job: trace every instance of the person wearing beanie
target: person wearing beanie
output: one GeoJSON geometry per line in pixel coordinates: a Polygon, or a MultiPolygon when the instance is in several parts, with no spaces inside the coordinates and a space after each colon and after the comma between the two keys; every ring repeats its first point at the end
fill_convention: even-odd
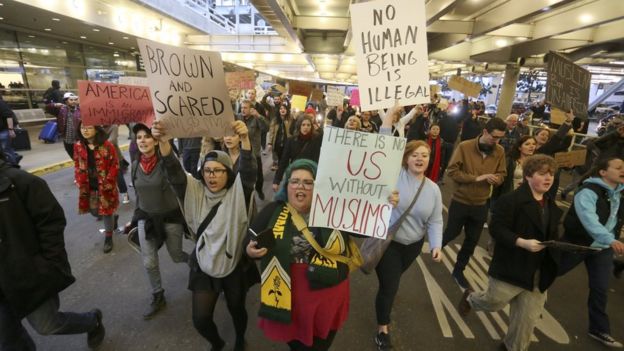
{"type": "Polygon", "coordinates": [[[246,248],[247,255],[252,258],[259,259],[262,272],[259,318],[258,325],[268,339],[287,343],[291,350],[329,350],[336,334],[347,319],[349,306],[349,269],[345,263],[328,258],[314,249],[311,241],[333,254],[349,259],[350,245],[349,233],[327,228],[316,227],[308,228],[307,224],[310,211],[317,166],[316,162],[306,159],[297,159],[285,171],[285,177],[275,197],[275,201],[267,205],[257,216],[250,228],[258,234],[271,230],[275,241],[271,248],[258,247],[258,242],[250,240],[246,248]],[[328,259],[336,264],[327,264],[328,259]]]}
{"type": "Polygon", "coordinates": [[[99,126],[88,126],[77,123],[80,133],[73,149],[75,168],[75,183],[79,190],[78,205],[80,214],[90,213],[95,217],[103,219],[105,227],[105,239],[102,252],[109,253],[113,248],[113,232],[116,226],[116,217],[115,213],[119,205],[119,197],[117,183],[117,177],[119,170],[119,163],[116,150],[112,144],[107,140],[107,136],[103,128],[99,126]]]}
{"type": "Polygon", "coordinates": [[[166,129],[157,120],[152,129],[152,134],[159,142],[159,149],[169,182],[173,188],[183,208],[184,217],[189,229],[198,236],[196,246],[189,259],[190,271],[188,288],[192,291],[192,318],[195,329],[212,344],[212,350],[222,350],[225,346],[225,342],[218,333],[213,314],[219,295],[223,291],[228,309],[232,317],[236,336],[234,351],[245,351],[245,334],[248,317],[245,305],[248,288],[260,280],[256,266],[243,257],[244,241],[248,226],[248,207],[256,180],[256,160],[253,154],[247,127],[243,121],[232,122],[232,128],[241,140],[241,149],[238,164],[239,170],[237,175],[233,170],[233,163],[229,155],[222,151],[210,151],[205,156],[200,167],[201,177],[197,179],[184,171],[180,163],[172,153],[166,129]]]}
{"type": "Polygon", "coordinates": [[[133,218],[132,223],[136,223],[140,245],[140,252],[142,260],[151,289],[152,300],[143,315],[144,320],[149,320],[165,307],[166,303],[159,267],[158,250],[165,244],[173,263],[188,262],[188,255],[182,248],[185,222],[176,197],[166,177],[162,159],[158,155],[157,142],[152,135],[151,129],[141,123],[137,123],[132,130],[135,137],[139,153],[138,159],[133,161],[131,170],[132,180],[136,196],[136,207],[133,218]]]}

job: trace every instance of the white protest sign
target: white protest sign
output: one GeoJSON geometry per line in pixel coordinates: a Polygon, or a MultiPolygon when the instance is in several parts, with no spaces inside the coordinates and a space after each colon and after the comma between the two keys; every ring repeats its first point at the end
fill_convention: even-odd
{"type": "Polygon", "coordinates": [[[344,88],[336,86],[327,86],[327,102],[328,106],[342,106],[344,99],[345,93],[344,88]]]}
{"type": "Polygon", "coordinates": [[[406,139],[383,135],[361,132],[326,126],[324,130],[321,154],[315,182],[309,226],[332,228],[385,239],[387,234],[392,208],[388,199],[395,186],[399,176],[406,139]]]}
{"type": "Polygon", "coordinates": [[[367,111],[393,107],[397,99],[401,106],[411,105],[430,102],[427,41],[424,0],[379,0],[350,5],[351,23],[355,43],[359,90],[362,110],[367,111]]]}
{"type": "Polygon", "coordinates": [[[157,119],[164,125],[168,134],[174,137],[192,137],[201,136],[220,137],[230,130],[230,124],[234,121],[234,117],[225,81],[225,77],[220,53],[187,49],[163,44],[141,39],[136,39],[143,59],[157,119]]]}
{"type": "Polygon", "coordinates": [[[120,76],[119,79],[119,84],[129,85],[142,86],[148,86],[148,83],[147,78],[143,77],[127,76],[120,76]]]}

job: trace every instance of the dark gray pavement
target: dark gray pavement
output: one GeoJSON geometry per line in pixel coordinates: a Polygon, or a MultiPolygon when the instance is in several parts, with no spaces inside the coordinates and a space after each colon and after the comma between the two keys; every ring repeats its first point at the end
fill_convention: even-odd
{"type": "MultiPolygon", "coordinates": [[[[115,248],[111,254],[102,254],[103,235],[97,230],[103,225],[89,215],[77,216],[77,191],[73,183],[73,172],[70,167],[43,176],[65,210],[68,222],[65,235],[67,250],[77,282],[61,294],[62,309],[68,311],[86,311],[99,306],[103,311],[107,335],[100,350],[209,350],[208,344],[194,329],[191,319],[191,293],[186,289],[188,265],[172,263],[165,250],[161,250],[161,268],[167,303],[167,309],[151,321],[144,321],[141,316],[151,297],[140,258],[127,244],[125,235],[115,235],[115,248]]],[[[444,263],[432,263],[429,253],[423,253],[403,277],[392,315],[391,331],[396,350],[496,350],[507,327],[508,317],[506,312],[490,313],[473,313],[464,320],[458,314],[455,306],[461,295],[460,289],[451,279],[450,272],[462,236],[445,250],[444,263]]],[[[601,350],[606,348],[587,337],[587,279],[584,267],[580,266],[557,281],[550,290],[545,312],[535,333],[535,341],[530,350],[601,350]]],[[[377,287],[377,277],[356,272],[351,278],[351,304],[349,320],[337,336],[332,350],[376,350],[372,339],[375,332],[374,299],[377,287]]],[[[247,337],[250,351],[287,350],[286,346],[268,341],[256,326],[259,291],[256,285],[247,296],[247,308],[250,316],[247,337]]],[[[611,281],[609,293],[609,312],[611,319],[613,337],[624,341],[624,320],[622,316],[624,297],[624,279],[611,281]]],[[[85,335],[44,337],[32,334],[40,350],[60,351],[71,350],[87,350],[85,335]]],[[[479,247],[467,274],[473,285],[484,287],[487,281],[486,271],[489,259],[484,249],[488,236],[486,228],[479,247]]],[[[224,299],[220,299],[215,312],[217,323],[224,338],[229,343],[225,350],[231,350],[234,334],[224,299]]],[[[130,219],[134,202],[120,206],[120,224],[130,219]]],[[[268,160],[265,164],[267,198],[271,195],[270,186],[272,174],[268,160]]],[[[448,205],[452,188],[450,184],[442,186],[444,203],[448,205]]],[[[192,249],[192,243],[184,242],[188,252],[192,249]]],[[[570,177],[564,173],[562,186],[570,177]]],[[[563,207],[570,205],[561,201],[563,207]]]]}

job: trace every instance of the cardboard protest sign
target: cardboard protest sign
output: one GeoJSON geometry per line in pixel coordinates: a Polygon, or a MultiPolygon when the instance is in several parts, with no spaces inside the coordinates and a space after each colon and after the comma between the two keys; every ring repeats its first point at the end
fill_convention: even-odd
{"type": "Polygon", "coordinates": [[[563,152],[555,153],[555,161],[559,167],[571,167],[584,165],[586,161],[587,151],[586,149],[578,149],[580,150],[575,150],[567,152],[563,152]]]}
{"type": "Polygon", "coordinates": [[[450,77],[448,84],[449,88],[460,92],[467,96],[478,98],[480,95],[482,88],[480,84],[472,82],[466,79],[455,75],[450,77]]]}
{"type": "Polygon", "coordinates": [[[290,95],[298,95],[302,96],[309,97],[312,92],[314,88],[313,84],[301,81],[291,80],[288,83],[289,87],[289,91],[290,95]]]}
{"type": "Polygon", "coordinates": [[[144,86],[148,86],[147,78],[145,77],[125,76],[120,76],[119,79],[119,84],[129,85],[144,86]]]}
{"type": "Polygon", "coordinates": [[[563,124],[567,117],[566,118],[565,112],[559,109],[555,108],[551,108],[550,117],[550,123],[559,125],[563,124]]]}
{"type": "Polygon", "coordinates": [[[395,188],[400,171],[402,158],[407,139],[383,135],[361,132],[326,126],[324,130],[321,154],[314,189],[309,226],[331,228],[353,232],[373,237],[386,239],[392,208],[388,201],[388,197],[395,188]]]}
{"type": "Polygon", "coordinates": [[[425,1],[403,0],[376,0],[378,1],[362,2],[350,5],[351,23],[355,43],[358,79],[362,97],[361,110],[366,111],[392,107],[398,99],[400,106],[429,103],[429,75],[425,12],[425,1]]]}
{"type": "Polygon", "coordinates": [[[225,74],[226,84],[229,89],[239,89],[237,90],[246,89],[252,89],[256,86],[255,77],[255,71],[245,70],[247,71],[227,72],[225,74]]]}
{"type": "Polygon", "coordinates": [[[342,106],[345,94],[344,95],[344,90],[342,87],[334,86],[327,86],[327,102],[328,106],[342,106]]]}
{"type": "Polygon", "coordinates": [[[323,97],[323,91],[319,89],[314,89],[312,92],[310,99],[311,101],[320,102],[322,101],[323,97]]]}
{"type": "Polygon", "coordinates": [[[148,126],[152,125],[155,115],[149,88],[144,86],[137,86],[95,82],[82,80],[78,80],[78,91],[80,102],[81,118],[84,125],[116,125],[126,124],[132,122],[139,122],[148,126]]]}
{"type": "Polygon", "coordinates": [[[435,95],[440,93],[440,86],[438,85],[430,85],[430,88],[431,96],[435,95]]]}
{"type": "Polygon", "coordinates": [[[291,109],[299,111],[304,111],[306,107],[307,100],[307,96],[294,95],[296,96],[292,96],[290,101],[291,103],[291,109]]]}
{"type": "Polygon", "coordinates": [[[273,88],[279,92],[283,94],[287,91],[285,87],[279,84],[276,84],[271,87],[273,88]]]}
{"type": "Polygon", "coordinates": [[[144,61],[156,117],[165,127],[168,134],[174,137],[189,137],[204,136],[219,137],[224,135],[230,130],[234,117],[223,70],[223,63],[219,53],[176,47],[137,38],[138,45],[144,61]]]}
{"type": "Polygon", "coordinates": [[[349,102],[351,106],[361,106],[360,96],[359,91],[359,89],[354,89],[351,94],[350,101],[351,102],[349,102]]]}
{"type": "Polygon", "coordinates": [[[553,106],[565,111],[573,110],[574,114],[583,119],[587,119],[589,95],[591,80],[591,73],[585,69],[564,57],[554,52],[549,52],[548,58],[546,96],[545,99],[553,106]]]}

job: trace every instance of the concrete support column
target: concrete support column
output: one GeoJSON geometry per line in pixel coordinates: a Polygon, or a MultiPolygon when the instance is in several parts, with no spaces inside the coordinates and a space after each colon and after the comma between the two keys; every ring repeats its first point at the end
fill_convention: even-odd
{"type": "Polygon", "coordinates": [[[497,117],[503,119],[504,119],[510,114],[516,91],[517,83],[520,71],[520,67],[514,64],[507,64],[502,84],[502,88],[497,109],[497,117]]]}

